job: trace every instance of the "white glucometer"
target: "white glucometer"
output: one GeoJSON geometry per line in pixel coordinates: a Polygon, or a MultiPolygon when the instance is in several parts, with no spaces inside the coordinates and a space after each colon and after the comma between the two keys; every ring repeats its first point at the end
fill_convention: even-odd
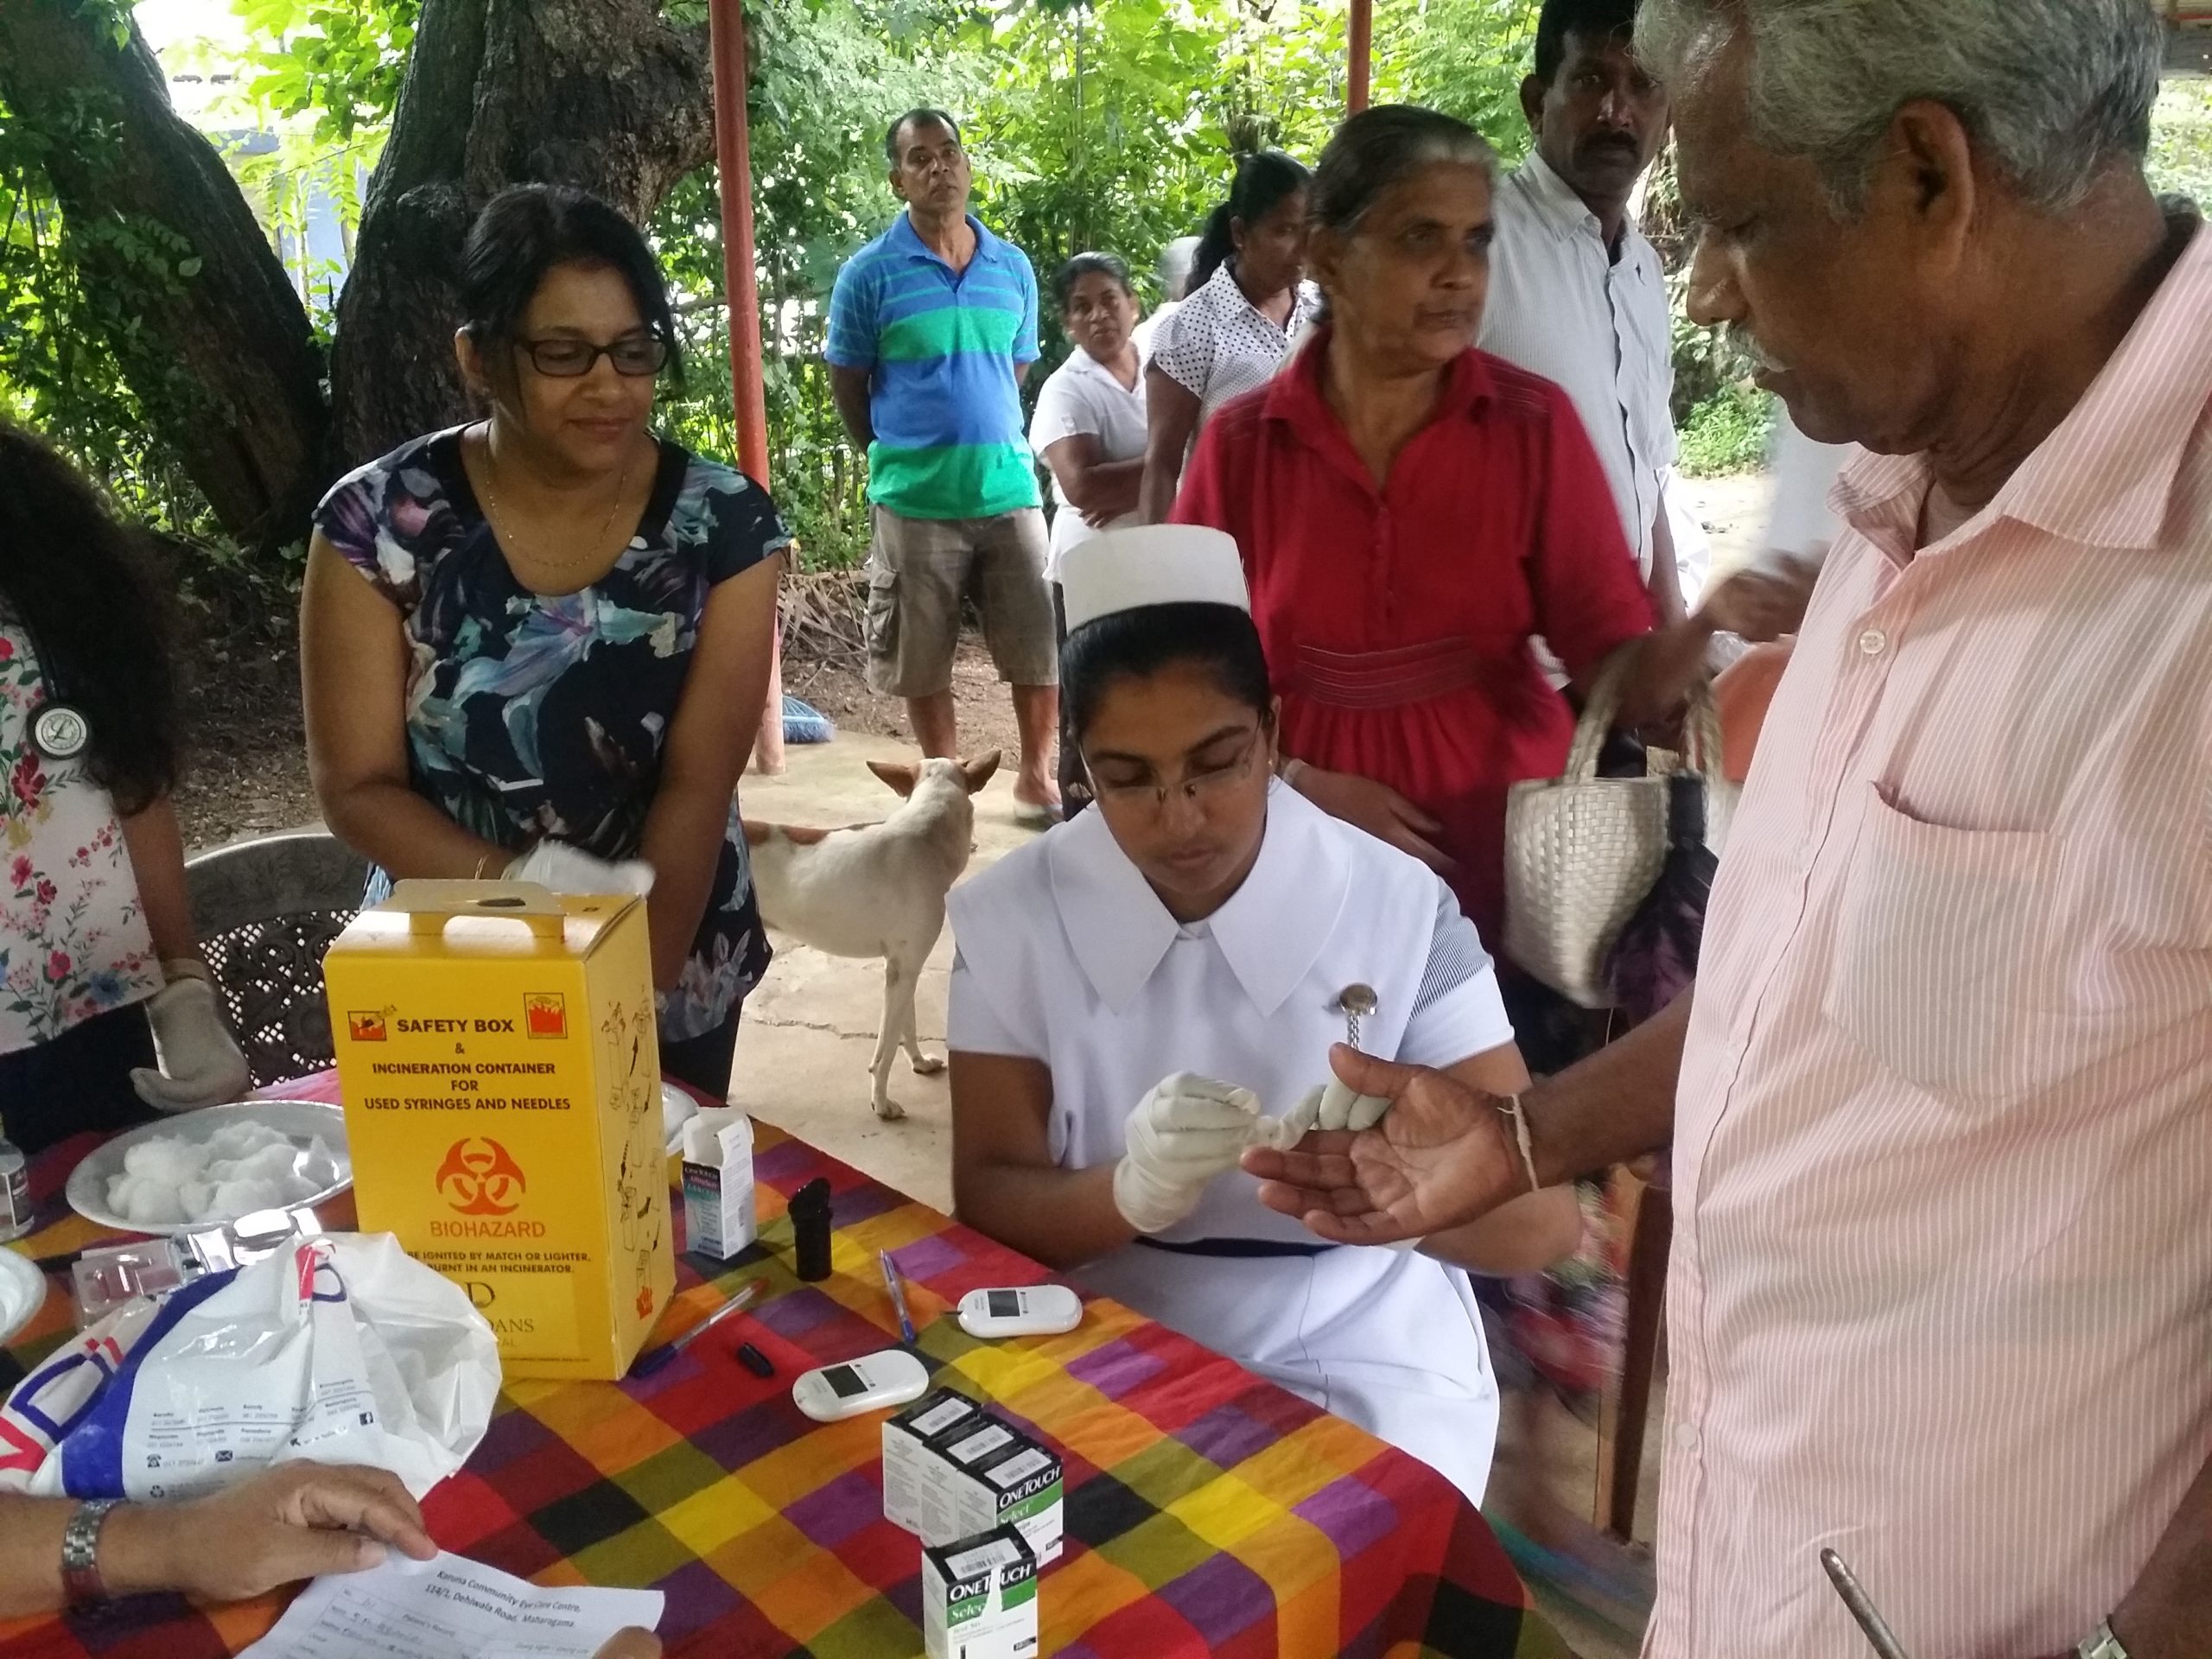
{"type": "Polygon", "coordinates": [[[887,1349],[859,1359],[808,1370],[796,1380],[791,1390],[795,1405],[810,1418],[821,1422],[831,1422],[904,1404],[920,1396],[928,1388],[928,1372],[921,1362],[907,1352],[887,1349]]]}
{"type": "Polygon", "coordinates": [[[1047,1285],[1015,1288],[983,1288],[969,1292],[958,1304],[958,1324],[970,1335],[983,1340],[1020,1336],[1058,1334],[1074,1329],[1082,1320],[1082,1304],[1077,1293],[1063,1285],[1047,1285]]]}

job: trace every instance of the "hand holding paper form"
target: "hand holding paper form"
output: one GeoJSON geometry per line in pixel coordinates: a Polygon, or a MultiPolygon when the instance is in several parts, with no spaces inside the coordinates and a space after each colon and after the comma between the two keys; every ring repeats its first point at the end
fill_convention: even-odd
{"type": "Polygon", "coordinates": [[[295,1601],[269,1635],[246,1650],[244,1659],[589,1659],[625,1627],[653,1628],[659,1620],[665,1599],[661,1592],[592,1588],[545,1588],[448,1553],[424,1563],[395,1557],[367,1573],[318,1579],[295,1601]]]}

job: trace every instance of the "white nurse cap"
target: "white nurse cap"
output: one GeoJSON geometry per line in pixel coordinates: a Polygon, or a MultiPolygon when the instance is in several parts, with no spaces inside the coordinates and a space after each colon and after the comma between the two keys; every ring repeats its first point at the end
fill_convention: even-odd
{"type": "Polygon", "coordinates": [[[1119,612],[1176,603],[1199,602],[1230,606],[1249,613],[1250,603],[1237,543],[1226,531],[1198,525],[1150,525],[1105,531],[1065,551],[1059,571],[1067,631],[1071,633],[1090,621],[1119,612]]]}

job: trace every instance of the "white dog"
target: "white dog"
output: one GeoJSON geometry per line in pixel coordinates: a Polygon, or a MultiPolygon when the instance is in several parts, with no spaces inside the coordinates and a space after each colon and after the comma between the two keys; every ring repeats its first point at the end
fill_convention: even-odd
{"type": "Polygon", "coordinates": [[[915,1073],[930,1076],[944,1070],[945,1061],[923,1053],[916,1031],[915,997],[919,973],[944,925],[946,894],[963,871],[973,849],[973,795],[982,790],[1001,763],[995,751],[976,761],[931,759],[918,765],[868,762],[870,770],[905,799],[905,804],[880,823],[830,830],[745,823],[760,908],[767,925],[832,956],[886,960],[884,1011],[872,1062],[871,1108],[881,1120],[903,1118],[904,1111],[887,1093],[893,1052],[903,1043],[915,1073]]]}

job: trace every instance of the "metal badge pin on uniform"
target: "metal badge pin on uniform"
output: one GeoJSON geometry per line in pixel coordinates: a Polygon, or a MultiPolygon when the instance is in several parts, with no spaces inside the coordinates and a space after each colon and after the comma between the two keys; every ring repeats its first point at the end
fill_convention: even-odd
{"type": "Polygon", "coordinates": [[[1345,987],[1339,994],[1335,1008],[1346,1016],[1347,1035],[1346,1041],[1353,1049],[1359,1046],[1360,1021],[1363,1016],[1372,1014],[1379,1005],[1379,999],[1372,988],[1363,983],[1355,983],[1345,987]]]}

